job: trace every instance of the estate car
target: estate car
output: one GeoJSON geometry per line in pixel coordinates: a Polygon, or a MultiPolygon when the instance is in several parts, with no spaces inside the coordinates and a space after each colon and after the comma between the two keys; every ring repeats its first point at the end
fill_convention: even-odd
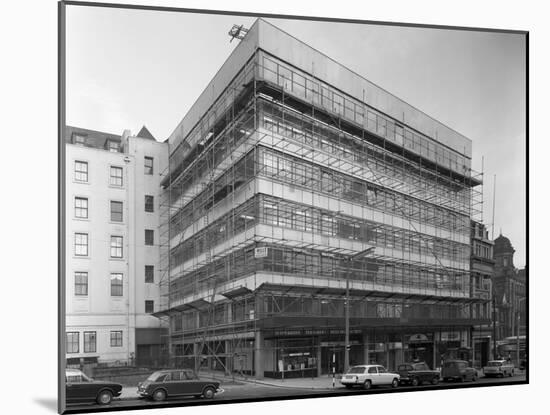
{"type": "Polygon", "coordinates": [[[477,370],[469,366],[468,361],[458,360],[448,360],[443,363],[441,374],[441,378],[445,381],[468,381],[466,380],[477,381],[477,370]]]}
{"type": "Polygon", "coordinates": [[[496,376],[494,377],[514,376],[514,365],[505,360],[492,360],[487,363],[487,366],[483,367],[483,373],[485,377],[489,377],[496,376]]]}

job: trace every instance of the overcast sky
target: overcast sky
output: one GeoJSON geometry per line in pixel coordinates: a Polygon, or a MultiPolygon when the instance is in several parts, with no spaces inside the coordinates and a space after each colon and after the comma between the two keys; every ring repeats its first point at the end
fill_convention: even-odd
{"type": "MultiPolygon", "coordinates": [[[[472,168],[480,170],[483,156],[485,177],[484,194],[484,221],[491,231],[493,190],[493,176],[497,176],[494,237],[501,233],[509,238],[516,249],[515,266],[525,266],[526,187],[525,182],[526,159],[525,114],[525,43],[522,35],[337,23],[265,19],[471,139],[473,143],[472,168]]],[[[144,124],[160,142],[167,138],[237,44],[226,34],[234,23],[252,26],[254,18],[244,17],[67,6],[67,124],[75,126],[119,134],[127,128],[136,134],[144,124]]]]}

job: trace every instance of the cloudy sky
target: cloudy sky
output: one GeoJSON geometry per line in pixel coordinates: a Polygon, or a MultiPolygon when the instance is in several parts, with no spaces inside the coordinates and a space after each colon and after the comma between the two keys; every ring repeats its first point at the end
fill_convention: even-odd
{"type": "MultiPolygon", "coordinates": [[[[515,266],[525,266],[526,169],[525,102],[525,44],[523,35],[511,34],[288,20],[284,19],[265,19],[468,137],[473,141],[473,168],[480,171],[483,160],[485,176],[484,197],[484,221],[491,228],[492,219],[493,179],[496,174],[495,238],[501,232],[511,240],[516,250],[515,266]]],[[[68,6],[67,17],[67,124],[119,134],[126,128],[136,133],[144,124],[160,142],[166,139],[237,44],[229,42],[228,31],[235,22],[250,27],[255,18],[245,17],[68,6]]]]}

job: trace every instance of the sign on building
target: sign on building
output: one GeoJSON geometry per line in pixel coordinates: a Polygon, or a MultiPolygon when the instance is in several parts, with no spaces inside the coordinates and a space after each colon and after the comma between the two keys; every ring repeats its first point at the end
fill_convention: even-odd
{"type": "Polygon", "coordinates": [[[254,249],[254,257],[257,258],[262,258],[267,257],[268,253],[268,247],[258,247],[254,249]]]}

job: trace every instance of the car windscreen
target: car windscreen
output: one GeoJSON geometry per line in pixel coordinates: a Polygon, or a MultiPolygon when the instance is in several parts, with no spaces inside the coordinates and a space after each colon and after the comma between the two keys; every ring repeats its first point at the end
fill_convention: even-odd
{"type": "Polygon", "coordinates": [[[365,372],[365,368],[363,367],[353,367],[347,372],[350,374],[363,374],[365,372]]]}
{"type": "Polygon", "coordinates": [[[147,378],[147,381],[149,381],[153,382],[158,381],[158,380],[162,375],[164,378],[165,374],[165,373],[156,372],[152,374],[147,378]]]}
{"type": "Polygon", "coordinates": [[[487,365],[491,367],[497,367],[502,366],[502,362],[496,361],[489,361],[487,365]]]}

